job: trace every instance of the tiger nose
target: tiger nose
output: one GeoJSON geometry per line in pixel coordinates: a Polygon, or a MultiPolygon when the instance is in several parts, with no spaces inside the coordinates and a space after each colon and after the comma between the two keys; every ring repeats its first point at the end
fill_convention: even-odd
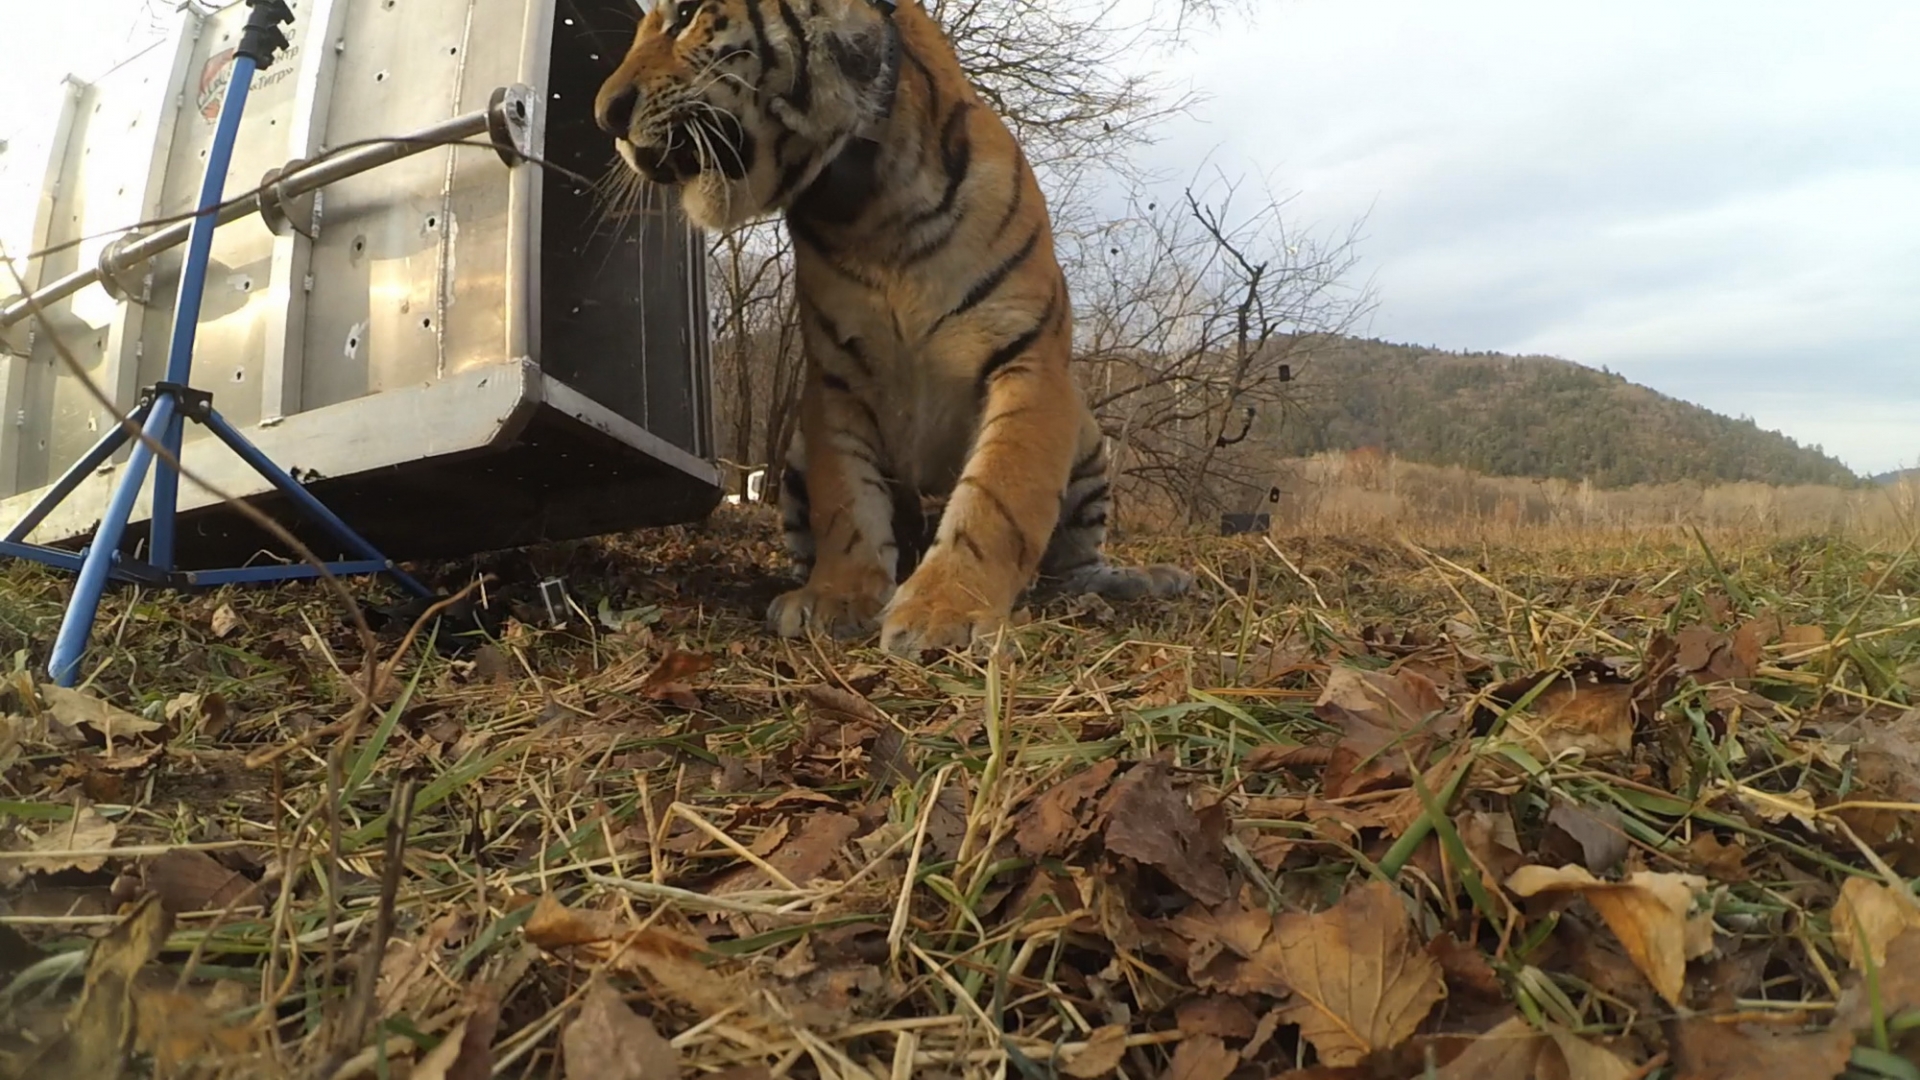
{"type": "Polygon", "coordinates": [[[596,101],[595,115],[598,126],[609,135],[622,138],[627,135],[633,112],[639,97],[638,91],[630,82],[603,88],[596,101]]]}

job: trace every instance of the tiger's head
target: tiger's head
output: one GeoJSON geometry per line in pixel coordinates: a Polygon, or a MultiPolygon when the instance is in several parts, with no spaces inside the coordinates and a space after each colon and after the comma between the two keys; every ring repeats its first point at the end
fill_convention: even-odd
{"type": "Polygon", "coordinates": [[[624,60],[597,93],[594,116],[630,169],[651,182],[681,187],[683,209],[694,224],[719,231],[785,207],[854,136],[887,112],[897,71],[898,33],[891,24],[892,0],[656,0],[640,21],[624,60]]]}

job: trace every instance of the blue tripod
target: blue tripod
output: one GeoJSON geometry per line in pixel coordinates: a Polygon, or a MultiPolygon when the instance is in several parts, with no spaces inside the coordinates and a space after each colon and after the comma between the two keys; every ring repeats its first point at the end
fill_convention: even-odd
{"type": "MultiPolygon", "coordinates": [[[[279,27],[294,17],[285,0],[246,0],[252,11],[235,53],[190,232],[175,308],[165,379],[147,389],[128,417],[149,439],[161,443],[178,462],[186,419],[202,424],[357,558],[325,564],[336,575],[389,572],[407,589],[423,597],[432,593],[395,565],[251,443],[213,408],[210,393],[187,386],[216,218],[236,137],[254,73],[270,66],[275,53],[289,44],[279,27]]],[[[24,540],[90,474],[132,438],[125,426],[116,424],[49,489],[0,542],[0,553],[77,571],[78,577],[49,661],[49,673],[59,686],[74,686],[107,580],[176,586],[287,580],[320,576],[317,568],[302,564],[181,572],[174,569],[175,525],[179,475],[166,461],[156,465],[149,441],[136,442],[91,543],[78,554],[24,540]],[[144,562],[122,556],[118,548],[149,467],[155,465],[148,559],[144,562]]]]}

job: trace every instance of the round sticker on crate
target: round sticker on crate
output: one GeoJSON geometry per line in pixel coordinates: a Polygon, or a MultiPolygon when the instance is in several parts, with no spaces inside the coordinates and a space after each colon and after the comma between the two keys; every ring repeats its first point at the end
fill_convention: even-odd
{"type": "Polygon", "coordinates": [[[209,121],[217,119],[231,75],[235,53],[234,49],[228,48],[211,56],[203,66],[198,81],[196,103],[202,116],[209,121]]]}

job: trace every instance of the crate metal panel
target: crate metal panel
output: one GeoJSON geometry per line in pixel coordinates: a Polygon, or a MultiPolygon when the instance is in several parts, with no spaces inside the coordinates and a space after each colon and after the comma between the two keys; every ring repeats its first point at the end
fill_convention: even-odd
{"type": "MultiPolygon", "coordinates": [[[[192,378],[235,425],[392,556],[442,555],[701,517],[720,499],[712,456],[703,239],[664,194],[631,220],[606,222],[589,190],[526,164],[511,170],[488,147],[437,147],[341,180],[285,205],[286,226],[253,213],[216,232],[192,378]]],[[[271,171],[364,140],[403,135],[486,108],[500,87],[529,87],[531,151],[591,176],[605,172],[614,155],[589,115],[592,92],[621,53],[632,19],[624,0],[295,0],[289,49],[255,78],[225,190],[229,198],[252,192],[271,171]]],[[[7,241],[36,248],[191,207],[246,8],[237,5],[203,16],[188,9],[176,36],[72,95],[70,123],[50,155],[36,235],[7,241]]],[[[0,437],[0,530],[92,443],[107,420],[54,353],[56,336],[125,410],[163,371],[183,248],[172,248],[107,287],[93,284],[0,335],[0,405],[13,420],[0,437]]],[[[190,483],[181,485],[180,557],[190,565],[243,557],[270,543],[190,483]]],[[[186,465],[270,510],[278,497],[195,424],[187,426],[186,465]]],[[[106,504],[117,463],[90,478],[31,538],[47,543],[82,543],[106,504]]],[[[30,266],[35,285],[93,265],[110,236],[30,266]]],[[[142,497],[130,535],[138,536],[149,507],[142,497]]]]}

